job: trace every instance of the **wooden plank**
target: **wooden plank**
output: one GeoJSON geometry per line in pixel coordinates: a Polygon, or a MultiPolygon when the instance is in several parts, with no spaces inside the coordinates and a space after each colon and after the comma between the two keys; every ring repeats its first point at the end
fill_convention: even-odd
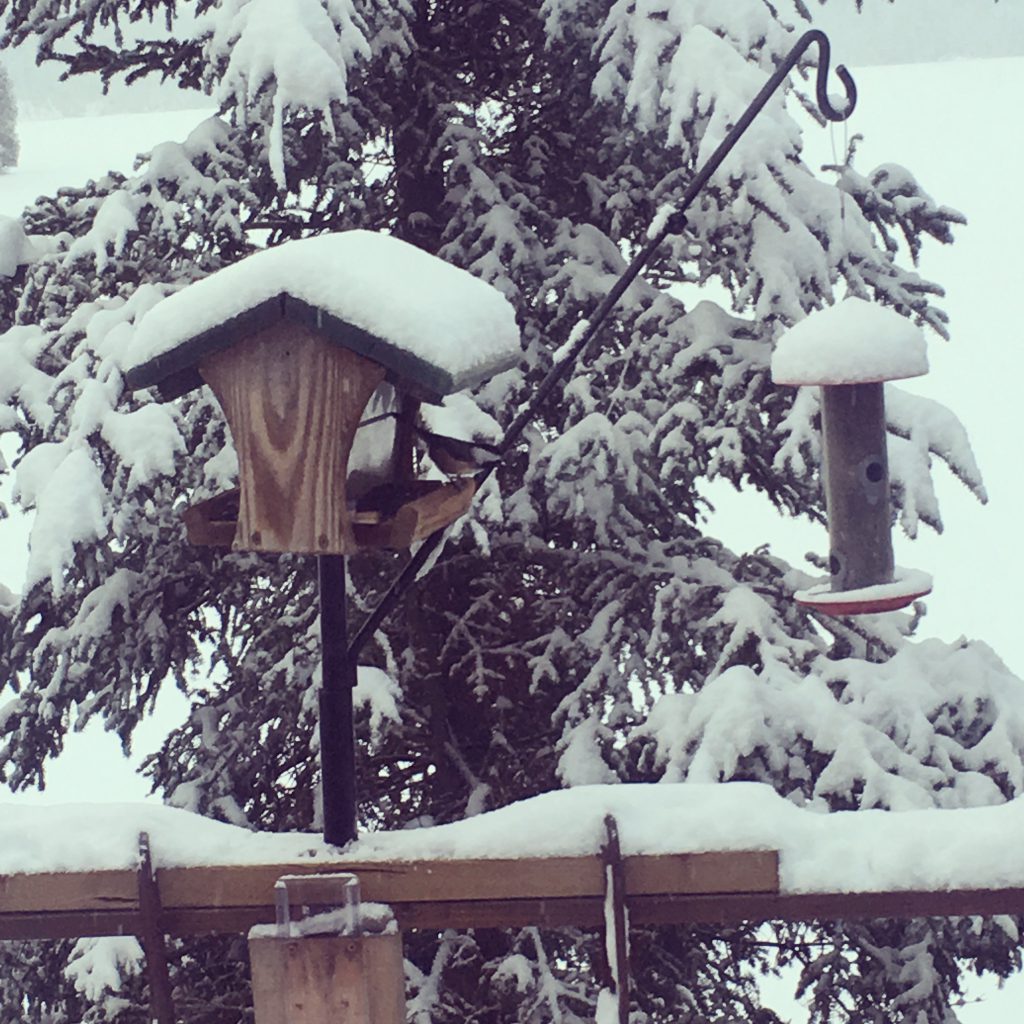
{"type": "Polygon", "coordinates": [[[384,368],[347,349],[330,344],[316,332],[300,324],[279,322],[225,350],[209,355],[200,364],[200,371],[218,399],[227,418],[239,459],[240,505],[234,548],[241,550],[345,554],[357,550],[346,511],[347,465],[353,439],[369,397],[384,378],[384,368]]]}
{"type": "MultiPolygon", "coordinates": [[[[158,869],[158,881],[164,908],[248,906],[271,902],[274,883],[281,875],[345,871],[359,875],[364,900],[403,902],[539,897],[556,898],[602,894],[604,882],[602,864],[594,857],[383,863],[310,861],[274,864],[158,869]]],[[[631,857],[624,860],[628,893],[752,891],[774,891],[777,887],[777,855],[771,851],[631,857]]],[[[0,914],[26,911],[107,910],[119,907],[136,909],[138,905],[134,874],[127,870],[0,876],[0,914]]]]}
{"type": "Polygon", "coordinates": [[[380,547],[398,549],[406,548],[463,515],[472,504],[478,482],[470,477],[453,482],[447,483],[428,482],[434,485],[431,490],[404,502],[393,514],[370,521],[374,513],[357,513],[353,518],[354,539],[362,549],[380,547]]]}
{"type": "MultiPolygon", "coordinates": [[[[400,903],[604,896],[604,867],[596,857],[426,861],[382,864],[354,862],[282,864],[225,868],[221,867],[164,869],[157,873],[164,907],[217,906],[251,906],[270,899],[276,879],[286,874],[321,873],[332,870],[354,873],[359,877],[363,900],[400,903]]],[[[625,859],[626,887],[629,894],[736,892],[775,892],[778,888],[778,855],[773,850],[635,857],[625,859]]]]}
{"type": "Polygon", "coordinates": [[[730,851],[692,854],[675,854],[624,858],[626,892],[631,895],[683,893],[702,893],[753,892],[774,893],[779,891],[779,857],[776,851],[730,851]]]}
{"type": "MultiPolygon", "coordinates": [[[[806,921],[819,920],[1024,914],[1024,889],[933,892],[828,894],[783,894],[743,893],[639,896],[627,897],[631,925],[733,924],[775,920],[806,921]]],[[[599,928],[604,922],[604,900],[593,896],[555,899],[519,899],[429,902],[391,904],[402,930],[574,926],[599,928]]],[[[199,934],[209,931],[243,931],[253,923],[273,921],[273,912],[265,908],[196,909],[169,913],[164,917],[173,935],[199,934]]]]}
{"type": "Polygon", "coordinates": [[[183,509],[181,516],[186,528],[186,532],[189,543],[199,546],[210,546],[230,549],[233,543],[237,527],[240,501],[240,488],[234,488],[183,509]]]}
{"type": "Polygon", "coordinates": [[[152,862],[149,835],[144,832],[139,835],[139,856],[140,860],[137,876],[140,927],[138,933],[145,955],[147,977],[149,984],[150,1014],[151,1024],[175,1024],[177,1017],[175,1010],[167,957],[166,936],[161,919],[162,909],[158,884],[152,862]]]}
{"type": "MultiPolygon", "coordinates": [[[[414,862],[403,864],[370,864],[347,862],[162,869],[157,873],[163,903],[162,926],[174,935],[246,931],[250,925],[274,921],[273,885],[281,875],[339,870],[359,874],[364,899],[391,903],[402,929],[543,926],[599,926],[603,920],[603,868],[596,857],[524,860],[414,862]]],[[[734,923],[741,921],[1024,914],[1024,887],[995,890],[803,894],[777,893],[777,856],[769,851],[625,858],[625,869],[630,919],[635,924],[734,923]]],[[[138,933],[140,922],[133,870],[65,874],[0,876],[0,939],[138,933]]]]}
{"type": "MultiPolygon", "coordinates": [[[[631,925],[729,924],[776,920],[807,921],[818,920],[1024,914],[1024,888],[1001,890],[963,890],[943,892],[923,892],[779,895],[750,893],[638,896],[628,898],[631,925]]],[[[392,903],[401,929],[544,927],[599,927],[603,922],[603,900],[596,897],[581,897],[392,903]]],[[[137,933],[139,925],[138,915],[123,911],[0,913],[0,939],[40,939],[137,933]]],[[[274,907],[264,904],[260,906],[165,908],[162,920],[168,934],[180,936],[214,933],[244,933],[252,924],[274,922],[274,907]]]]}
{"type": "MultiPolygon", "coordinates": [[[[370,1017],[369,995],[363,956],[364,939],[332,935],[306,937],[300,940],[263,936],[252,937],[249,941],[255,1024],[375,1024],[370,1017]]],[[[389,938],[401,941],[397,935],[389,938]]]]}
{"type": "Polygon", "coordinates": [[[603,892],[603,870],[597,858],[553,858],[526,860],[443,861],[394,863],[337,863],[330,865],[314,862],[234,868],[202,868],[165,869],[158,874],[165,907],[256,905],[270,898],[276,879],[286,874],[321,873],[332,870],[343,870],[358,875],[363,900],[389,903],[550,896],[594,895],[603,892]]]}
{"type": "MultiPolygon", "coordinates": [[[[116,910],[104,911],[47,911],[6,913],[0,909],[0,941],[27,939],[52,939],[126,935],[136,935],[141,929],[141,920],[137,912],[116,910]]],[[[176,934],[200,934],[210,931],[220,931],[220,928],[204,928],[196,931],[176,934]]]]}
{"type": "Polygon", "coordinates": [[[106,870],[77,873],[55,873],[16,875],[0,875],[0,914],[24,912],[103,911],[122,909],[138,911],[138,895],[135,871],[126,870],[106,870]]]}
{"type": "Polygon", "coordinates": [[[405,971],[402,937],[400,933],[386,934],[364,937],[362,943],[363,967],[368,991],[369,1013],[371,1024],[406,1024],[405,971]]]}
{"type": "MultiPolygon", "coordinates": [[[[472,922],[474,903],[486,926],[499,926],[503,906],[508,904],[516,922],[521,921],[522,908],[530,904],[539,924],[549,922],[545,907],[591,897],[599,907],[604,891],[603,869],[596,856],[515,860],[444,861],[383,864],[312,861],[263,865],[161,869],[157,872],[165,923],[171,933],[188,934],[190,930],[240,930],[252,923],[273,921],[273,885],[281,875],[339,870],[358,874],[364,899],[402,906],[408,923],[430,920],[430,927],[445,923],[451,913],[472,922]],[[427,916],[413,909],[422,903],[432,907],[427,916]]],[[[0,876],[0,938],[15,937],[28,930],[35,938],[45,933],[48,915],[61,935],[74,934],[73,927],[113,930],[137,928],[138,896],[134,873],[126,871],[0,876]]],[[[731,852],[626,858],[625,867],[627,892],[635,894],[731,892],[773,892],[778,886],[777,854],[770,852],[731,852]]]]}

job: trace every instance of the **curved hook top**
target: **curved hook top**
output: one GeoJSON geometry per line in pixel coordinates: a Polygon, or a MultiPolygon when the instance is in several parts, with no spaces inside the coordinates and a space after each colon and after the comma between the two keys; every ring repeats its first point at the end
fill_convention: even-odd
{"type": "Polygon", "coordinates": [[[834,122],[845,121],[852,113],[857,103],[857,91],[855,83],[848,69],[843,65],[837,65],[835,72],[844,88],[846,96],[846,104],[842,109],[836,108],[830,100],[827,87],[831,55],[830,41],[824,32],[818,29],[812,29],[805,33],[790,52],[784,63],[790,69],[795,66],[799,59],[810,46],[816,43],[819,48],[819,61],[816,73],[816,98],[819,109],[825,118],[834,122]]]}

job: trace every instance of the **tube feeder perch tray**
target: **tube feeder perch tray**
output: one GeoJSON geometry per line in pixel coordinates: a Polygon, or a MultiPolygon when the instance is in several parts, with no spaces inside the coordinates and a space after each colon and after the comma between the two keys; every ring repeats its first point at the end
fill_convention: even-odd
{"type": "Polygon", "coordinates": [[[922,330],[890,308],[851,298],[809,315],[780,338],[771,362],[774,383],[792,386],[818,385],[821,389],[823,475],[830,544],[830,581],[794,595],[798,603],[827,615],[855,615],[901,609],[931,591],[932,579],[927,573],[895,567],[891,535],[891,511],[883,382],[923,375],[928,369],[925,341],[922,330]]]}
{"type": "Polygon", "coordinates": [[[141,319],[132,341],[125,381],[133,388],[154,386],[166,400],[208,383],[225,413],[239,458],[239,488],[188,508],[184,516],[192,542],[250,550],[344,555],[366,547],[404,548],[462,515],[470,505],[477,484],[471,475],[443,480],[416,480],[413,459],[414,426],[419,402],[437,403],[448,394],[478,384],[519,362],[520,344],[512,307],[497,290],[466,272],[397,239],[364,231],[351,231],[291,242],[253,255],[164,299],[141,319]]]}

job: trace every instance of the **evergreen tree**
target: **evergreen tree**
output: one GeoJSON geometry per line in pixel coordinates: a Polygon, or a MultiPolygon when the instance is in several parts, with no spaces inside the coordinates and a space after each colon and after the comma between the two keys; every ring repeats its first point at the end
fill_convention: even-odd
{"type": "Polygon", "coordinates": [[[16,127],[17,117],[17,106],[9,74],[4,67],[0,64],[0,169],[17,166],[19,154],[19,144],[16,127]]]}
{"type": "MultiPolygon", "coordinates": [[[[193,711],[145,768],[168,802],[259,829],[315,827],[317,632],[314,566],[309,558],[219,554],[186,544],[179,509],[230,486],[237,467],[216,402],[202,390],[170,406],[124,391],[121,361],[135,321],[162,296],[266,244],[355,226],[389,231],[470,270],[499,287],[518,309],[525,364],[480,390],[478,404],[507,425],[579,320],[594,309],[664,203],[670,205],[797,36],[805,8],[789,24],[769,1],[602,0],[199,0],[197,19],[180,17],[177,0],[120,0],[69,6],[61,0],[0,0],[4,46],[29,41],[72,74],[160,75],[215,96],[222,110],[180,143],[160,145],[131,177],[113,175],[40,202],[24,215],[27,232],[50,238],[0,311],[0,429],[17,436],[16,499],[34,514],[31,557],[21,597],[0,605],[0,676],[11,688],[0,705],[0,772],[12,788],[37,785],[68,730],[99,714],[127,743],[164,685],[187,691],[193,711]],[[166,26],[135,40],[132,23],[146,16],[166,26]]],[[[555,397],[366,654],[397,682],[394,704],[360,709],[362,819],[391,829],[451,820],[560,786],[625,780],[764,781],[802,807],[899,809],[1007,800],[1024,790],[1022,686],[983,645],[913,641],[914,614],[817,622],[791,600],[810,577],[764,550],[736,555],[704,532],[697,482],[718,477],[764,492],[781,512],[821,519],[815,396],[772,387],[767,370],[773,341],[785,327],[846,292],[883,303],[945,335],[939,288],[908,267],[926,238],[948,243],[960,215],[933,202],[910,173],[891,165],[820,181],[802,161],[800,133],[785,104],[802,103],[799,79],[767,109],[623,304],[563,396],[555,397]],[[684,299],[672,284],[723,284],[730,304],[684,299]]],[[[1014,923],[949,920],[776,927],[771,942],[752,928],[642,930],[635,938],[638,1021],[776,1021],[758,1002],[758,972],[797,963],[815,1020],[951,1021],[964,970],[1012,971],[1020,962],[1014,923]]],[[[410,1020],[422,1024],[592,1020],[601,943],[595,934],[527,930],[410,936],[410,1020]]],[[[929,472],[935,456],[984,497],[960,424],[942,407],[891,389],[894,494],[904,530],[942,526],[929,472]]],[[[4,953],[0,1020],[77,1019],[80,995],[55,985],[66,949],[33,946],[4,953]]],[[[201,1001],[219,992],[218,1021],[244,1020],[245,970],[218,945],[187,943],[174,972],[179,998],[201,1001]]],[[[402,560],[384,553],[352,559],[356,614],[380,594],[402,560]]],[[[126,977],[123,1001],[94,1002],[88,1020],[131,1021],[139,1017],[137,978],[126,977]]]]}

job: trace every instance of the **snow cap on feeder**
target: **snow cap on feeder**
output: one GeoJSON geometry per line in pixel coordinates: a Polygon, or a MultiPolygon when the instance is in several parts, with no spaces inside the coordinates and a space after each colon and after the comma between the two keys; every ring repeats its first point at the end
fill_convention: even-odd
{"type": "Polygon", "coordinates": [[[922,330],[892,309],[857,298],[851,298],[811,314],[779,338],[771,363],[773,382],[786,386],[821,385],[823,470],[830,545],[830,582],[795,594],[797,602],[827,614],[846,615],[898,610],[931,591],[931,578],[925,573],[894,567],[883,381],[920,376],[928,371],[926,344],[922,330]]]}
{"type": "Polygon", "coordinates": [[[346,554],[363,547],[405,547],[465,512],[476,485],[471,476],[450,482],[415,479],[413,451],[420,401],[439,402],[447,395],[481,383],[518,363],[522,353],[513,308],[499,291],[469,273],[398,239],[366,231],[349,231],[289,242],[250,256],[160,301],[139,322],[126,355],[126,382],[133,388],[155,387],[168,400],[208,383],[222,406],[239,456],[239,490],[212,498],[185,512],[193,542],[264,551],[346,554]]]}

